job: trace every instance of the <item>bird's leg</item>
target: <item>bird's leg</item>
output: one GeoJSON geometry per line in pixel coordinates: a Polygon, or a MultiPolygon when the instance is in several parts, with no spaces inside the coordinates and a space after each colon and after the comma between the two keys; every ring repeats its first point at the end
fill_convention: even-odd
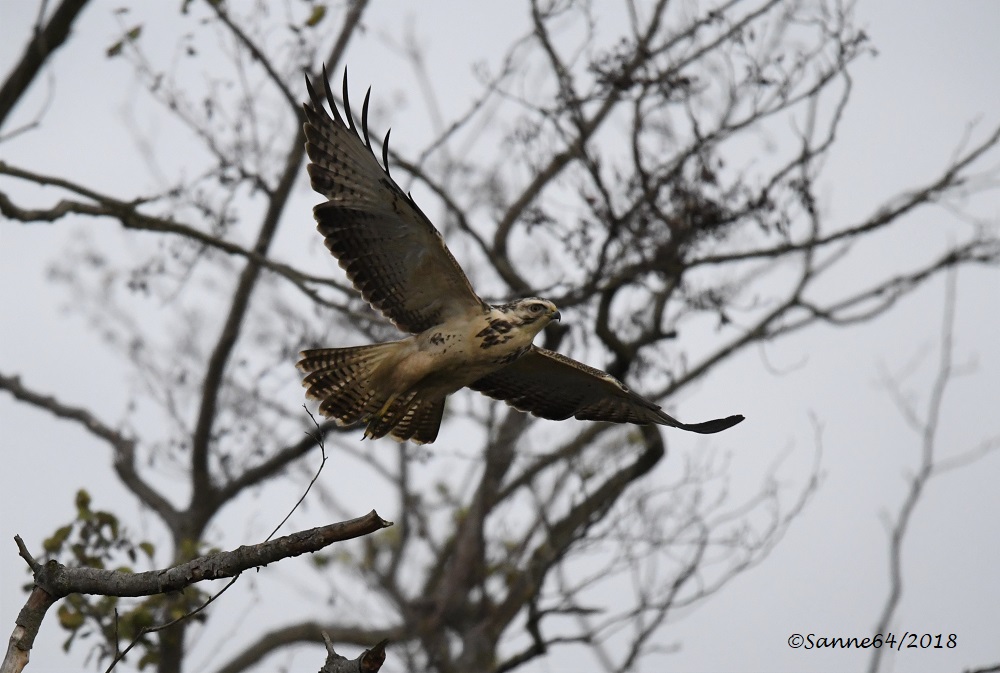
{"type": "MultiPolygon", "coordinates": [[[[393,393],[378,411],[370,415],[364,419],[365,422],[370,424],[372,419],[380,419],[387,411],[399,396],[399,393],[393,393]]],[[[372,434],[370,430],[370,425],[366,429],[363,438],[372,438],[372,434]]]]}

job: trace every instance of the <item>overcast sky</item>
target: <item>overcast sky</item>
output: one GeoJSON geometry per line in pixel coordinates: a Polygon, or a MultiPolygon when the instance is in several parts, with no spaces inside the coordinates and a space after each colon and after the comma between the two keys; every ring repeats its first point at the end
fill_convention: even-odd
{"type": "MultiPolygon", "coordinates": [[[[818,328],[776,347],[749,353],[716,372],[685,399],[692,416],[737,410],[749,417],[738,435],[722,434],[710,444],[733,461],[734,489],[754,489],[763,468],[786,448],[792,452],[781,472],[791,485],[802,482],[816,442],[811,416],[822,426],[822,485],[808,507],[770,557],[695,610],[675,617],[664,631],[663,646],[678,646],[677,652],[648,660],[642,671],[832,671],[865,668],[870,652],[794,650],[785,643],[793,633],[839,636],[869,636],[886,598],[888,569],[885,519],[897,513],[921,447],[879,382],[880,370],[898,371],[923,353],[910,384],[923,409],[939,343],[944,284],[936,281],[903,302],[877,324],[844,331],[818,328]]],[[[823,206],[831,222],[860,220],[888,195],[929,179],[950,159],[972,121],[980,120],[979,133],[1000,123],[1000,4],[995,0],[958,1],[861,0],[857,15],[881,54],[853,67],[855,92],[822,185],[823,206]]],[[[896,632],[958,634],[957,649],[912,650],[893,655],[887,671],[954,671],[1000,661],[1000,451],[933,481],[917,508],[904,551],[905,592],[892,629],[896,632]]],[[[46,281],[46,265],[69,241],[54,226],[29,226],[0,223],[0,372],[21,374],[27,384],[119,414],[123,399],[101,386],[101,371],[115,362],[81,321],[63,312],[67,294],[46,281]]],[[[0,442],[6,473],[0,518],[0,621],[10,627],[24,599],[19,586],[28,579],[11,538],[19,532],[32,548],[72,514],[72,492],[84,485],[107,503],[122,502],[122,489],[108,475],[109,453],[82,432],[0,395],[0,442]]],[[[958,276],[955,358],[972,372],[953,383],[941,419],[940,451],[954,456],[1000,433],[1000,276],[995,269],[964,272],[958,276]]],[[[449,36],[429,41],[427,65],[443,104],[461,105],[461,87],[472,85],[468,64],[503,45],[516,31],[496,9],[482,21],[491,31],[444,29],[463,3],[447,2],[384,17],[385,30],[398,33],[407,21],[416,35],[449,36]]],[[[37,167],[40,154],[65,165],[84,164],[94,186],[127,180],[130,168],[102,149],[105,138],[122,132],[122,99],[74,120],[76,138],[51,138],[43,129],[0,146],[0,159],[37,167]]],[[[55,56],[53,124],[77,112],[68,101],[102,84],[97,66],[119,31],[109,2],[87,8],[69,44],[55,56]]],[[[390,92],[406,85],[407,77],[372,39],[354,45],[347,59],[354,80],[390,92]]],[[[888,240],[866,259],[874,265],[949,235],[948,212],[938,209],[914,215],[909,238],[888,240]]],[[[6,73],[27,39],[35,14],[27,1],[0,3],[0,71],[6,73]]],[[[52,613],[43,627],[28,671],[84,670],[80,656],[59,651],[62,635],[52,613]]],[[[672,459],[707,447],[703,439],[670,436],[672,459]]],[[[998,220],[1000,205],[996,198],[969,203],[971,211],[998,220]]],[[[569,671],[566,658],[539,661],[528,670],[569,671]]],[[[28,102],[40,105],[51,82],[44,76],[28,102]]],[[[37,110],[26,103],[8,129],[37,110]]],[[[416,130],[427,120],[404,120],[416,130]]],[[[40,208],[53,197],[38,195],[40,208]]],[[[404,134],[397,120],[392,136],[404,134]]],[[[296,667],[312,666],[301,656],[296,667]]]]}

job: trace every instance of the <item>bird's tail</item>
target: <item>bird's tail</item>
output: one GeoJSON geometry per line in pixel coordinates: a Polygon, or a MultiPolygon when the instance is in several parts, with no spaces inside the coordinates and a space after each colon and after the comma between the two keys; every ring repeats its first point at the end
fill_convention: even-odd
{"type": "Polygon", "coordinates": [[[307,388],[306,397],[320,401],[319,411],[323,416],[334,419],[337,424],[343,426],[353,425],[365,420],[387,402],[388,394],[380,390],[378,371],[380,366],[395,354],[399,346],[398,341],[356,347],[307,350],[300,353],[301,358],[296,367],[305,374],[302,384],[307,388]]]}
{"type": "Polygon", "coordinates": [[[320,401],[319,412],[342,426],[349,426],[364,422],[368,425],[364,437],[379,438],[388,434],[399,441],[411,440],[417,443],[431,443],[436,438],[443,414],[444,398],[422,396],[416,391],[399,392],[385,389],[383,368],[395,366],[400,341],[356,347],[319,349],[303,351],[296,367],[305,374],[302,385],[307,388],[306,397],[320,401]]]}

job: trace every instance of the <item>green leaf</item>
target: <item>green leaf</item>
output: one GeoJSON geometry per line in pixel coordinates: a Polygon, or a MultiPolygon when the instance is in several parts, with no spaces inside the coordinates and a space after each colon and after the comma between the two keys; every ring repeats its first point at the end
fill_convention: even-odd
{"type": "Polygon", "coordinates": [[[125,32],[123,37],[111,45],[106,51],[106,57],[111,58],[120,55],[125,45],[132,42],[136,41],[142,33],[142,25],[138,24],[125,32]]]}
{"type": "Polygon", "coordinates": [[[85,489],[81,489],[76,492],[75,504],[78,509],[78,518],[85,518],[79,515],[79,514],[84,512],[89,513],[89,510],[91,501],[91,497],[85,489]]]}
{"type": "Polygon", "coordinates": [[[326,5],[318,4],[312,7],[312,11],[309,17],[305,23],[305,26],[310,27],[314,27],[322,21],[326,14],[326,5]]]}
{"type": "Polygon", "coordinates": [[[60,528],[50,537],[43,541],[43,548],[46,553],[53,555],[61,551],[63,545],[68,538],[72,530],[72,525],[67,525],[60,528]]]}
{"type": "Polygon", "coordinates": [[[118,530],[119,522],[117,517],[112,513],[105,511],[97,511],[96,516],[97,522],[102,526],[107,526],[110,530],[110,534],[113,539],[118,537],[118,530]]]}
{"type": "Polygon", "coordinates": [[[147,666],[156,665],[159,661],[159,654],[157,650],[149,649],[138,662],[138,670],[144,670],[147,666]]]}
{"type": "Polygon", "coordinates": [[[67,605],[63,604],[59,608],[57,612],[60,625],[65,629],[69,631],[74,631],[80,628],[84,623],[85,619],[82,613],[74,609],[67,605]]]}

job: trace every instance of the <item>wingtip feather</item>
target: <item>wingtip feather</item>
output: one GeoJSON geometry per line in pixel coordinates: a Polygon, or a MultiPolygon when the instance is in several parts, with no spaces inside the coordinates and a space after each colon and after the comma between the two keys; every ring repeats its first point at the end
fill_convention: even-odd
{"type": "Polygon", "coordinates": [[[715,419],[701,423],[691,424],[679,424],[677,427],[684,430],[704,434],[714,434],[730,428],[742,422],[746,418],[742,415],[737,414],[721,419],[715,419]]]}

